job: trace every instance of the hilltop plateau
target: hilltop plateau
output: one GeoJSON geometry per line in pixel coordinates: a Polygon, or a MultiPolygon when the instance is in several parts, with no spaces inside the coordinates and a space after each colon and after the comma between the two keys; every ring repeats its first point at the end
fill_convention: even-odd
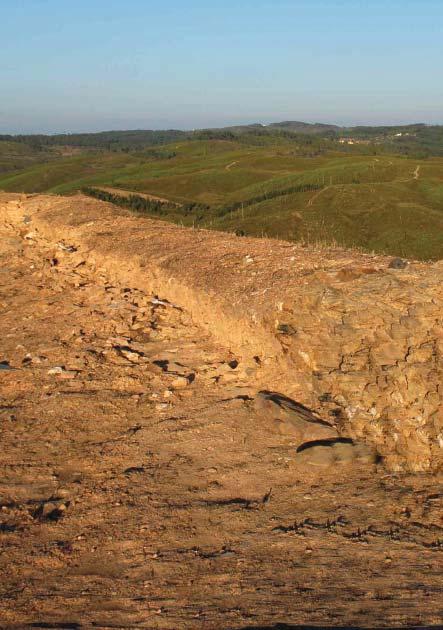
{"type": "MultiPolygon", "coordinates": [[[[443,404],[441,387],[443,342],[443,264],[395,257],[311,242],[300,243],[182,227],[82,195],[4,193],[0,197],[0,295],[3,338],[0,372],[3,453],[0,520],[2,600],[0,618],[6,627],[218,628],[272,628],[277,624],[378,627],[440,624],[443,614],[441,599],[443,404]]],[[[101,183],[84,172],[86,160],[97,160],[96,169],[123,156],[71,157],[33,167],[34,185],[72,192],[80,185],[126,190],[120,175],[101,183]],[[76,167],[76,185],[61,180],[68,159],[76,167]],[[45,184],[38,184],[39,168],[48,174],[45,184]]],[[[148,203],[156,195],[174,202],[176,215],[189,199],[209,203],[201,191],[211,177],[196,184],[190,197],[184,194],[187,167],[182,163],[173,196],[166,194],[160,171],[139,189],[148,203]]],[[[417,192],[425,165],[408,162],[403,174],[399,157],[392,167],[401,181],[391,187],[417,192]]],[[[211,157],[228,176],[235,160],[216,140],[211,157]]],[[[296,185],[292,176],[273,184],[275,191],[296,185]]],[[[307,205],[314,194],[327,196],[328,190],[305,191],[307,205]]],[[[273,157],[277,170],[288,161],[273,157]]],[[[133,164],[126,173],[128,183],[134,177],[133,164]]]]}

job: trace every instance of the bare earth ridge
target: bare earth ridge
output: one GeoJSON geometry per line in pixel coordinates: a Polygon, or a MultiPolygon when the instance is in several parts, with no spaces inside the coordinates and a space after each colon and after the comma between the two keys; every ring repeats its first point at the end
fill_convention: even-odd
{"type": "Polygon", "coordinates": [[[0,366],[2,453],[0,492],[1,586],[0,627],[225,628],[273,627],[276,623],[363,627],[442,624],[441,557],[443,542],[441,466],[443,446],[442,365],[443,264],[410,263],[404,268],[389,267],[391,259],[342,250],[306,248],[279,241],[242,238],[214,232],[183,229],[163,222],[141,219],[90,198],[2,194],[0,198],[0,320],[3,327],[0,366]]]}

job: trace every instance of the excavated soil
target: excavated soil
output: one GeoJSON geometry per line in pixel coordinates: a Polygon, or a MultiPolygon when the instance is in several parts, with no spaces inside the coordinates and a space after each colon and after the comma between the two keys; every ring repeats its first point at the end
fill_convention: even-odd
{"type": "Polygon", "coordinates": [[[0,195],[0,422],[2,442],[0,493],[0,623],[1,627],[225,629],[294,625],[382,627],[435,626],[443,622],[441,566],[443,543],[441,453],[442,439],[441,368],[442,266],[413,263],[402,269],[389,268],[390,259],[337,250],[321,251],[282,243],[185,229],[123,214],[111,206],[79,197],[65,197],[0,195]],[[321,437],[326,430],[340,456],[331,457],[331,443],[305,444],[321,437]],[[256,394],[262,390],[277,391],[287,398],[256,394]]]}

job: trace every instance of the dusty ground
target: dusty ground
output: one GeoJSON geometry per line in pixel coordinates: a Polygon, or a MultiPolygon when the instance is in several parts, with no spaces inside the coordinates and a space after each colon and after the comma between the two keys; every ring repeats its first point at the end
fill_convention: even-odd
{"type": "MultiPolygon", "coordinates": [[[[258,413],[252,400],[259,389],[276,389],[293,396],[298,392],[284,360],[267,361],[275,343],[260,330],[250,341],[251,353],[264,346],[265,352],[255,362],[245,350],[248,328],[228,332],[229,313],[218,314],[224,334],[216,335],[206,306],[196,307],[197,293],[183,290],[183,303],[162,301],[181,296],[149,260],[144,264],[145,287],[135,277],[115,240],[112,248],[86,237],[94,228],[83,221],[83,235],[71,233],[66,223],[63,240],[60,236],[63,221],[54,201],[3,196],[0,206],[0,316],[1,326],[0,413],[2,441],[0,496],[1,581],[0,627],[212,628],[272,627],[279,622],[289,624],[382,626],[435,625],[443,622],[441,566],[443,539],[441,476],[437,469],[426,473],[393,472],[388,460],[314,466],[297,456],[294,439],[277,431],[271,417],[258,413]],[[55,224],[45,230],[38,213],[43,208],[55,224]],[[114,267],[103,264],[102,252],[113,256],[114,267]]],[[[71,215],[71,226],[92,209],[103,213],[102,242],[109,234],[110,209],[94,202],[71,215]]],[[[337,273],[349,266],[349,256],[338,252],[329,266],[337,273]]],[[[223,293],[225,278],[222,274],[213,291],[223,293]]],[[[375,270],[387,267],[380,257],[372,262],[375,270]]],[[[348,424],[337,419],[337,427],[345,436],[348,424]]],[[[254,263],[239,265],[239,284],[245,281],[241,271],[254,263]]],[[[228,236],[210,235],[219,240],[229,249],[228,236]]],[[[142,224],[126,217],[136,233],[142,224]]],[[[284,251],[285,244],[260,245],[284,251]]],[[[369,262],[353,258],[354,269],[369,262]]],[[[314,410],[327,413],[327,401],[314,410]]],[[[240,245],[251,251],[253,240],[240,245]]],[[[182,275],[189,278],[189,260],[182,275]]],[[[300,401],[308,405],[312,392],[300,401]]],[[[203,260],[212,253],[202,248],[203,260]]],[[[158,258],[158,243],[151,244],[158,258]]]]}

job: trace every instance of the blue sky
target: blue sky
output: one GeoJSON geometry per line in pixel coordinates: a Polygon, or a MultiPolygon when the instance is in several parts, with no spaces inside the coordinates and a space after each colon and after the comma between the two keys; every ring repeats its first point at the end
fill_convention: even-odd
{"type": "Polygon", "coordinates": [[[443,123],[443,0],[211,0],[162,0],[0,0],[1,45],[0,66],[0,132],[50,132],[140,128],[191,128],[249,122],[269,122],[289,119],[344,124],[422,122],[443,123]]]}

